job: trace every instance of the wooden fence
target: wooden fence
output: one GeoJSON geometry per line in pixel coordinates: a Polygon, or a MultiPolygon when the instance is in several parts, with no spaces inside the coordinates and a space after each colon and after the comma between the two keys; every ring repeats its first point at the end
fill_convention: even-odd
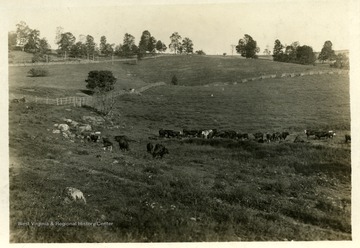
{"type": "Polygon", "coordinates": [[[165,85],[165,82],[158,82],[156,83],[150,84],[142,87],[138,89],[134,89],[130,91],[121,90],[123,91],[110,92],[104,95],[98,96],[76,97],[77,96],[68,97],[54,98],[31,96],[28,95],[24,96],[15,95],[8,97],[11,99],[19,99],[25,97],[26,102],[30,102],[40,104],[58,105],[56,106],[65,105],[72,105],[76,107],[87,106],[95,107],[102,104],[107,101],[111,100],[116,97],[127,94],[137,94],[145,91],[153,87],[165,85]]]}

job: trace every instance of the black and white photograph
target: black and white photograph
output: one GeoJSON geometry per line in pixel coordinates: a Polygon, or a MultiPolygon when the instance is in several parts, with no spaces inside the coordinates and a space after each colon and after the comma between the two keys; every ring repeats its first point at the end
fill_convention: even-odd
{"type": "Polygon", "coordinates": [[[359,23],[359,0],[293,0],[165,1],[161,0],[139,1],[92,0],[82,1],[7,0],[0,2],[2,51],[1,56],[2,97],[1,103],[4,125],[1,156],[8,159],[2,170],[2,217],[8,220],[1,238],[10,245],[21,244],[77,243],[168,244],[249,244],[300,244],[304,241],[328,241],[330,245],[353,245],[359,230],[356,225],[359,220],[355,206],[359,156],[354,145],[359,144],[356,107],[359,103],[355,94],[359,80],[352,74],[358,69],[359,23]]]}

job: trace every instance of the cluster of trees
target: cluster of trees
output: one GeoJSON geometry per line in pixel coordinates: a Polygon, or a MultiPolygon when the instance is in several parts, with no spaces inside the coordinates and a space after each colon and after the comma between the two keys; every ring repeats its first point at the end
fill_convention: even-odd
{"type": "Polygon", "coordinates": [[[8,32],[8,46],[9,50],[20,50],[37,54],[46,54],[50,50],[50,46],[45,38],[40,38],[40,31],[36,29],[31,29],[25,22],[21,21],[20,23],[16,25],[17,28],[15,32],[8,32]]]}
{"type": "Polygon", "coordinates": [[[299,42],[294,42],[290,45],[285,45],[281,44],[280,40],[276,39],[274,44],[273,53],[273,57],[274,61],[286,62],[288,63],[309,64],[314,64],[316,60],[316,57],[312,47],[305,45],[301,46],[299,42]]]}
{"type": "MultiPolygon", "coordinates": [[[[122,43],[116,46],[107,42],[106,36],[101,36],[99,45],[96,44],[93,36],[89,35],[80,35],[78,41],[71,32],[64,32],[63,27],[57,27],[55,42],[58,46],[57,52],[66,58],[69,57],[84,58],[91,59],[98,55],[107,56],[115,55],[126,57],[138,56],[139,59],[149,53],[153,54],[158,52],[162,53],[166,51],[168,47],[176,54],[189,54],[193,53],[193,43],[191,39],[187,37],[183,38],[175,31],[170,37],[170,43],[168,46],[160,40],[158,40],[147,30],[143,31],[138,45],[136,45],[134,36],[128,33],[125,34],[122,43]]],[[[17,32],[9,32],[8,38],[9,40],[9,50],[13,50],[17,48],[27,52],[45,54],[50,51],[50,46],[45,38],[40,39],[40,31],[30,29],[22,20],[17,26],[17,32]]],[[[201,50],[196,52],[200,54],[206,54],[201,50]]]]}
{"type": "Polygon", "coordinates": [[[183,40],[182,37],[177,33],[179,32],[175,32],[170,36],[170,40],[171,42],[169,45],[170,51],[174,52],[176,54],[192,54],[193,52],[193,43],[191,39],[187,37],[186,36],[183,40]]]}

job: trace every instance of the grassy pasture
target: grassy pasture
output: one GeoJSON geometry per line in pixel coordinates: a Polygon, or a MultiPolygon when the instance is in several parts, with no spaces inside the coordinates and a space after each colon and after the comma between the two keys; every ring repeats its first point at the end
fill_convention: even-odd
{"type": "Polygon", "coordinates": [[[165,86],[151,89],[140,96],[128,95],[120,97],[112,120],[114,128],[110,124],[94,127],[108,137],[125,133],[137,142],[130,142],[130,152],[120,152],[117,146],[112,153],[103,151],[100,144],[73,142],[51,133],[53,123],[60,123],[64,117],[79,121],[83,115],[97,115],[84,108],[32,105],[34,109],[27,109],[21,104],[11,104],[9,109],[10,139],[10,218],[11,242],[137,242],[291,240],[351,240],[351,174],[350,145],[344,143],[342,134],[349,131],[350,122],[349,105],[349,78],[344,75],[320,75],[307,77],[276,79],[219,87],[202,87],[165,86]],[[151,140],[165,145],[171,153],[162,160],[154,160],[146,152],[146,145],[161,127],[178,130],[185,128],[208,128],[231,129],[244,132],[267,131],[271,132],[287,130],[292,133],[287,142],[266,144],[225,140],[151,140]],[[304,128],[333,128],[342,135],[331,140],[310,141],[303,144],[292,143],[295,134],[301,134],[304,128]],[[62,205],[58,194],[67,185],[81,189],[87,199],[87,204],[62,205]],[[112,226],[78,226],[72,227],[50,226],[18,226],[18,222],[76,222],[112,222],[112,226]]]}
{"type": "Polygon", "coordinates": [[[9,68],[9,89],[10,93],[18,94],[55,97],[62,97],[71,96],[82,93],[82,91],[86,90],[86,82],[84,81],[87,77],[89,71],[94,70],[111,70],[117,79],[115,86],[115,90],[119,90],[133,88],[138,88],[147,84],[143,82],[143,81],[129,74],[123,67],[121,62],[115,62],[114,64],[108,63],[84,64],[55,65],[45,66],[10,67],[9,68]],[[41,68],[49,71],[49,76],[39,78],[28,77],[27,72],[32,68],[41,68]]]}
{"type": "Polygon", "coordinates": [[[182,56],[166,56],[140,61],[138,66],[124,65],[125,69],[130,71],[146,82],[150,83],[162,81],[170,84],[173,75],[176,75],[179,81],[178,84],[187,86],[202,85],[219,82],[240,82],[241,79],[273,74],[281,75],[281,73],[292,73],[319,70],[330,70],[329,65],[323,65],[319,64],[315,66],[311,65],[301,65],[263,60],[246,59],[228,56],[209,56],[186,55],[182,56]]]}
{"type": "Polygon", "coordinates": [[[151,129],[156,131],[161,128],[181,130],[185,128],[211,129],[209,128],[230,129],[245,132],[267,131],[271,132],[288,130],[298,132],[307,129],[319,129],[350,130],[349,77],[344,75],[317,75],[292,78],[279,78],[263,81],[256,81],[236,85],[204,87],[200,86],[186,87],[169,85],[148,90],[142,97],[125,96],[123,101],[119,106],[117,112],[122,114],[128,121],[133,120],[134,125],[147,126],[151,129]]]}

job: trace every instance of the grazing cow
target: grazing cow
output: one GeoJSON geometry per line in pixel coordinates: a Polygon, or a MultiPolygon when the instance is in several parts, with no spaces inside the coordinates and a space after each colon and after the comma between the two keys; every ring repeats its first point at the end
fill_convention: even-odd
{"type": "Polygon", "coordinates": [[[113,145],[111,141],[107,138],[103,137],[103,146],[104,150],[108,150],[112,151],[113,147],[113,145]]]}
{"type": "Polygon", "coordinates": [[[152,153],[154,149],[154,145],[152,143],[148,143],[147,146],[147,152],[151,154],[152,153]]]}
{"type": "Polygon", "coordinates": [[[85,204],[86,204],[86,200],[82,192],[79,190],[75,188],[70,187],[66,187],[63,192],[63,193],[65,197],[65,203],[75,202],[79,201],[84,203],[85,204]]]}
{"type": "Polygon", "coordinates": [[[269,144],[272,139],[272,135],[269,133],[267,133],[266,136],[266,140],[269,144]]]}
{"type": "Polygon", "coordinates": [[[120,150],[123,150],[128,151],[129,149],[129,145],[128,140],[126,136],[122,135],[123,136],[115,136],[115,140],[118,142],[120,150]]]}
{"type": "Polygon", "coordinates": [[[345,143],[347,143],[351,141],[351,135],[347,134],[345,136],[345,143]]]}
{"type": "Polygon", "coordinates": [[[318,131],[313,135],[315,135],[315,139],[321,139],[322,137],[329,138],[329,133],[325,131],[318,131]]]}
{"type": "Polygon", "coordinates": [[[258,133],[253,134],[256,140],[263,139],[263,135],[264,137],[263,133],[258,132],[258,133]]]}
{"type": "Polygon", "coordinates": [[[316,131],[310,130],[304,130],[304,131],[307,136],[308,139],[309,137],[310,136],[315,135],[316,131]]]}
{"type": "Polygon", "coordinates": [[[168,137],[166,138],[175,137],[179,137],[181,136],[181,132],[177,131],[169,130],[160,129],[159,132],[159,136],[162,137],[168,137]]]}
{"type": "Polygon", "coordinates": [[[196,130],[189,130],[183,129],[183,135],[186,137],[198,137],[200,136],[202,131],[196,130]]]}
{"type": "Polygon", "coordinates": [[[277,141],[281,140],[281,133],[280,132],[276,132],[272,134],[272,140],[277,141]]]}
{"type": "Polygon", "coordinates": [[[282,132],[280,138],[284,140],[288,137],[287,136],[291,135],[288,133],[290,132],[282,132]]]}
{"type": "Polygon", "coordinates": [[[238,133],[237,136],[238,139],[243,140],[247,139],[248,141],[249,137],[248,133],[242,133],[244,134],[238,133]]]}
{"type": "Polygon", "coordinates": [[[213,130],[209,129],[211,130],[205,130],[201,132],[201,137],[205,139],[208,139],[209,137],[213,132],[213,130]]]}
{"type": "Polygon", "coordinates": [[[159,157],[162,158],[165,154],[169,154],[169,153],[168,149],[164,147],[164,146],[160,144],[156,144],[156,145],[152,154],[153,156],[153,158],[159,157]]]}
{"type": "Polygon", "coordinates": [[[226,137],[224,138],[234,139],[238,136],[237,135],[236,131],[232,130],[227,130],[226,132],[225,130],[225,135],[226,137]]]}
{"type": "Polygon", "coordinates": [[[99,142],[100,138],[101,132],[95,132],[91,133],[89,137],[89,142],[90,140],[94,142],[99,142]]]}

